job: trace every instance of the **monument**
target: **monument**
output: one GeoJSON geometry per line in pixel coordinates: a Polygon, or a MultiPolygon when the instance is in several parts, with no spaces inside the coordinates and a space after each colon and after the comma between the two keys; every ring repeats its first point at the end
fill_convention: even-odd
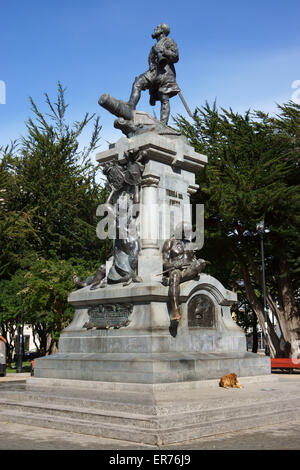
{"type": "MultiPolygon", "coordinates": [[[[270,373],[269,359],[247,352],[245,334],[232,319],[230,308],[237,300],[236,294],[228,290],[216,279],[204,272],[209,261],[196,258],[192,242],[190,196],[199,188],[195,183],[195,173],[204,170],[208,157],[194,151],[185,137],[168,125],[170,111],[169,99],[181,92],[177,84],[174,64],[179,60],[178,45],[169,37],[170,27],[160,23],[151,35],[156,41],[149,54],[149,70],[135,79],[128,103],[104,94],[100,97],[99,104],[117,117],[114,124],[125,136],[96,156],[106,176],[110,193],[104,207],[99,208],[98,216],[108,216],[108,224],[113,225],[114,250],[112,258],[99,268],[95,276],[85,281],[75,280],[78,289],[70,294],[69,301],[75,308],[74,320],[61,333],[58,354],[35,360],[35,377],[109,382],[154,384],[186,382],[217,378],[234,371],[239,377],[270,373]],[[150,92],[150,104],[161,101],[160,122],[147,113],[136,110],[142,89],[150,92]]],[[[103,236],[104,218],[97,228],[98,237],[103,236]]]]}
{"type": "MultiPolygon", "coordinates": [[[[135,79],[128,103],[106,94],[100,95],[99,104],[116,116],[115,127],[125,135],[96,156],[106,177],[109,191],[106,203],[98,208],[99,223],[96,230],[99,238],[110,236],[113,240],[113,255],[86,281],[74,276],[75,289],[68,297],[75,310],[73,321],[61,332],[58,353],[35,360],[34,376],[27,379],[25,391],[1,392],[1,416],[7,420],[26,422],[40,426],[156,445],[182,441],[220,432],[245,429],[261,422],[272,423],[282,415],[274,416],[274,408],[269,396],[261,392],[258,403],[253,392],[257,380],[270,380],[270,358],[247,352],[245,334],[231,318],[231,307],[237,300],[237,296],[206,272],[209,260],[200,259],[203,231],[197,229],[202,219],[192,220],[190,196],[198,190],[194,175],[205,168],[207,157],[195,151],[185,137],[168,125],[170,98],[181,93],[177,84],[174,65],[179,57],[177,45],[169,36],[169,26],[161,24],[154,30],[153,37],[156,41],[149,54],[149,70],[135,79]],[[251,389],[240,391],[238,398],[218,386],[220,377],[233,372],[251,389]],[[150,103],[161,102],[160,121],[136,108],[141,92],[149,89],[150,103]]],[[[287,406],[281,397],[276,403],[278,411],[287,406]]]]}

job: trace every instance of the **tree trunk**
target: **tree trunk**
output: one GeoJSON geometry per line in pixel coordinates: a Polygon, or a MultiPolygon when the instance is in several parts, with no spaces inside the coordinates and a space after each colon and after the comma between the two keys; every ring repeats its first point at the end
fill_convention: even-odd
{"type": "Polygon", "coordinates": [[[34,332],[35,344],[37,347],[36,337],[38,338],[39,342],[39,346],[38,348],[39,352],[46,354],[47,342],[47,331],[43,324],[33,324],[35,325],[31,325],[34,332]]]}
{"type": "MultiPolygon", "coordinates": [[[[288,269],[286,260],[279,259],[278,264],[278,273],[277,280],[280,303],[283,305],[281,309],[268,291],[267,294],[267,302],[279,324],[282,335],[276,353],[276,357],[289,357],[300,358],[300,317],[298,312],[293,290],[287,274],[288,269]]],[[[259,272],[249,251],[247,251],[247,254],[250,265],[257,282],[261,285],[262,281],[260,272],[259,272]]],[[[270,328],[275,334],[273,325],[268,321],[270,328]]]]}
{"type": "Polygon", "coordinates": [[[280,315],[287,326],[285,332],[283,333],[285,341],[289,346],[289,357],[296,358],[300,358],[300,316],[297,307],[294,294],[290,280],[288,276],[288,268],[286,260],[279,259],[278,266],[279,264],[279,275],[277,279],[278,286],[281,294],[281,300],[283,307],[280,311],[280,315]]]}
{"type": "Polygon", "coordinates": [[[48,334],[47,339],[46,355],[48,355],[55,354],[57,351],[58,353],[58,346],[56,341],[52,338],[50,334],[48,334]]]}
{"type": "MultiPolygon", "coordinates": [[[[247,298],[251,306],[252,310],[256,313],[258,321],[262,329],[263,334],[266,339],[266,333],[267,333],[265,325],[264,309],[256,295],[255,291],[253,287],[249,270],[244,259],[239,252],[236,252],[240,264],[241,272],[244,282],[245,289],[247,298]]],[[[277,354],[280,350],[280,341],[275,332],[272,324],[268,320],[268,336],[270,352],[271,357],[277,357],[277,354]]]]}
{"type": "Polygon", "coordinates": [[[252,344],[252,351],[253,353],[257,353],[258,347],[258,340],[257,323],[257,317],[254,311],[252,326],[253,333],[252,334],[253,341],[252,344]]]}

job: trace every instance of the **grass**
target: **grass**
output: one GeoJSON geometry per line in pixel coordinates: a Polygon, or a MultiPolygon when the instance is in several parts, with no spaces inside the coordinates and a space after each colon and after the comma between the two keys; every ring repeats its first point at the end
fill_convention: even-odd
{"type": "MultiPolygon", "coordinates": [[[[22,364],[22,371],[25,372],[30,372],[31,370],[31,362],[29,361],[24,361],[22,364]]],[[[7,366],[6,371],[7,374],[12,373],[16,373],[16,363],[11,363],[11,367],[7,366]]]]}

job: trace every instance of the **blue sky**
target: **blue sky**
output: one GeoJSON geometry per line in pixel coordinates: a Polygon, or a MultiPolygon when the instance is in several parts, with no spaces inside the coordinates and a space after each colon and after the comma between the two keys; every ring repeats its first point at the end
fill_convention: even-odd
{"type": "MultiPolygon", "coordinates": [[[[184,0],[151,1],[89,0],[16,0],[12,2],[1,2],[1,21],[0,32],[1,46],[0,79],[6,83],[6,104],[0,104],[0,146],[26,133],[25,122],[30,115],[29,95],[45,111],[43,92],[55,98],[58,79],[67,89],[66,99],[70,104],[68,115],[70,121],[79,120],[86,111],[100,115],[103,141],[100,150],[107,149],[106,140],[113,142],[122,136],[121,132],[113,128],[114,117],[97,105],[99,96],[105,91],[122,100],[128,100],[134,77],[147,70],[147,57],[153,42],[151,35],[154,27],[161,22],[167,22],[171,28],[171,37],[177,42],[180,53],[180,60],[176,66],[178,83],[191,110],[205,102],[217,100],[218,105],[242,112],[249,108],[274,112],[276,108],[275,102],[281,103],[290,100],[293,90],[290,86],[294,80],[300,80],[300,2],[296,0],[216,0],[204,1],[184,0]]],[[[171,100],[171,114],[179,113],[187,115],[178,95],[171,100]]],[[[146,90],[137,108],[153,113],[153,108],[148,104],[149,98],[146,90]]],[[[88,140],[89,129],[82,137],[82,145],[88,140]]],[[[159,116],[159,104],[154,110],[159,116]]]]}

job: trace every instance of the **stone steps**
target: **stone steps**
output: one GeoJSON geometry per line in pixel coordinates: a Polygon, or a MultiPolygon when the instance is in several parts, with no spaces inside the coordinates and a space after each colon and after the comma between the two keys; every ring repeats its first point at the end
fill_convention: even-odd
{"type": "Polygon", "coordinates": [[[59,396],[45,393],[41,394],[35,393],[28,393],[16,394],[11,392],[7,394],[0,393],[0,404],[8,400],[10,401],[34,404],[34,406],[58,406],[72,407],[72,409],[79,409],[83,411],[86,409],[95,412],[105,411],[114,413],[115,408],[117,407],[119,413],[131,413],[143,415],[148,417],[156,414],[156,410],[155,406],[150,405],[143,405],[136,403],[135,404],[123,402],[113,401],[112,398],[107,396],[105,400],[81,398],[77,397],[59,396]]]}
{"type": "Polygon", "coordinates": [[[66,410],[77,410],[81,412],[88,412],[94,414],[104,413],[117,414],[116,415],[129,413],[135,416],[155,417],[162,416],[166,417],[174,415],[183,415],[191,413],[204,414],[209,416],[226,414],[231,415],[255,406],[255,409],[265,410],[283,408],[291,403],[296,410],[300,405],[300,400],[287,393],[283,400],[279,402],[277,398],[269,394],[267,402],[265,397],[255,397],[255,400],[241,401],[238,396],[232,400],[216,400],[206,401],[206,403],[182,403],[179,405],[177,401],[163,404],[159,400],[157,404],[139,405],[131,396],[131,402],[126,403],[119,401],[111,396],[109,400],[90,399],[74,397],[34,393],[9,391],[0,393],[0,402],[3,406],[7,403],[16,406],[32,406],[38,408],[54,408],[66,410]]]}
{"type": "Polygon", "coordinates": [[[264,413],[259,412],[254,414],[252,412],[242,417],[232,417],[229,419],[220,419],[210,422],[193,423],[186,426],[179,425],[177,420],[177,427],[158,429],[151,428],[147,429],[128,425],[104,422],[103,421],[97,422],[67,417],[64,414],[60,416],[48,414],[44,412],[37,413],[27,412],[9,408],[4,410],[1,406],[0,416],[2,420],[49,428],[53,428],[71,432],[91,435],[153,445],[162,445],[176,443],[224,433],[249,429],[254,427],[270,425],[295,419],[295,409],[292,408],[281,411],[264,413]]]}
{"type": "Polygon", "coordinates": [[[43,414],[49,417],[58,418],[74,419],[79,422],[85,423],[89,422],[93,424],[102,424],[123,425],[148,429],[149,428],[155,428],[155,423],[151,421],[151,417],[137,414],[133,416],[128,413],[120,412],[122,411],[115,412],[111,410],[105,410],[97,411],[90,409],[68,408],[59,404],[53,405],[44,405],[31,402],[27,402],[19,403],[11,401],[4,403],[0,401],[1,411],[5,412],[5,410],[29,414],[33,416],[43,414]]]}
{"type": "MultiPolygon", "coordinates": [[[[0,389],[0,400],[27,403],[33,403],[37,406],[56,405],[74,409],[89,410],[96,412],[117,410],[122,413],[138,414],[148,416],[167,416],[180,413],[201,412],[218,414],[246,408],[254,405],[265,410],[265,407],[277,408],[280,395],[277,389],[270,388],[270,382],[268,388],[256,388],[255,395],[244,390],[225,390],[218,387],[211,389],[203,387],[199,390],[185,390],[180,391],[171,389],[167,392],[154,392],[138,390],[136,392],[125,390],[89,390],[53,387],[38,387],[30,385],[29,390],[6,390],[0,389]],[[184,395],[185,399],[181,400],[184,395]]],[[[284,403],[294,402],[297,409],[297,399],[300,403],[300,396],[295,399],[294,391],[285,390],[284,401],[280,401],[279,406],[284,406],[284,403]]],[[[276,387],[276,382],[272,381],[271,385],[276,387]]],[[[246,388],[250,385],[246,383],[246,388]]]]}
{"type": "Polygon", "coordinates": [[[200,404],[188,411],[177,402],[170,403],[168,409],[164,409],[161,403],[156,408],[156,414],[142,414],[133,401],[131,404],[110,403],[97,400],[82,400],[78,402],[78,398],[45,394],[12,391],[11,393],[5,392],[0,393],[0,418],[5,420],[64,430],[73,432],[143,443],[151,445],[169,444],[198,438],[206,436],[247,429],[254,427],[292,420],[300,416],[300,399],[287,396],[280,400],[269,394],[258,402],[243,403],[242,395],[236,395],[236,406],[230,401],[224,400],[224,406],[220,408],[213,408],[213,400],[209,401],[203,409],[200,404]]]}
{"type": "Polygon", "coordinates": [[[7,421],[25,424],[47,428],[56,429],[77,433],[109,438],[134,442],[143,442],[141,443],[156,445],[156,437],[149,433],[149,431],[136,430],[132,427],[102,423],[96,423],[70,418],[53,416],[43,413],[36,414],[23,412],[12,410],[0,411],[0,418],[7,421]]]}

